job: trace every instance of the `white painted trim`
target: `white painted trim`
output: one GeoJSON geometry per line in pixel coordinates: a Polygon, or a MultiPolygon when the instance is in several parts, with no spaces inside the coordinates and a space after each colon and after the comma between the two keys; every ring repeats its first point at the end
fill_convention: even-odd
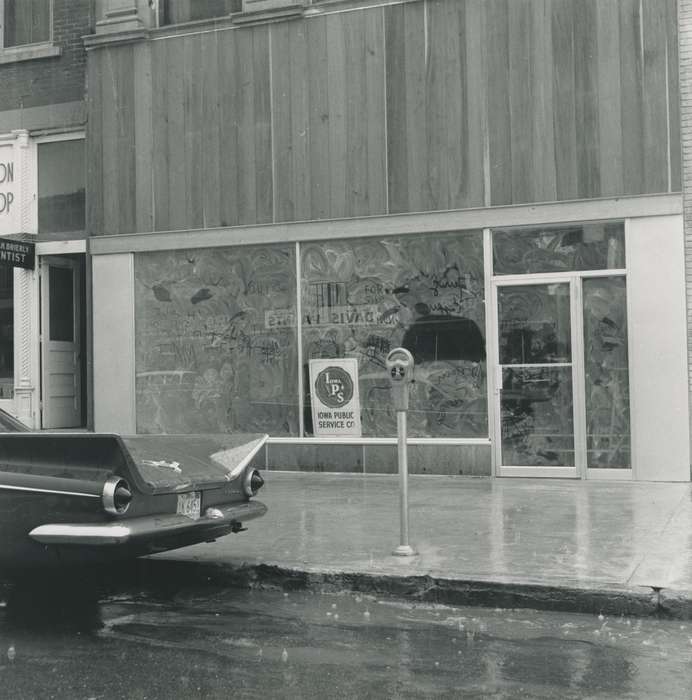
{"type": "Polygon", "coordinates": [[[129,384],[130,396],[130,425],[132,434],[136,433],[137,406],[136,399],[136,325],[135,316],[136,312],[135,283],[134,256],[129,254],[128,259],[128,280],[130,293],[129,296],[130,309],[129,320],[129,350],[131,361],[130,371],[127,380],[129,384]]]}
{"type": "Polygon", "coordinates": [[[439,233],[497,227],[539,225],[682,214],[682,197],[678,193],[635,197],[478,208],[440,212],[387,215],[337,220],[326,220],[162,232],[136,233],[93,237],[90,242],[91,254],[96,255],[117,253],[275,243],[412,234],[439,233]]]}
{"type": "Polygon", "coordinates": [[[118,432],[122,434],[132,434],[136,433],[135,361],[134,282],[133,255],[122,254],[106,258],[90,258],[92,266],[92,291],[93,305],[92,326],[93,348],[93,393],[94,429],[98,432],[118,432]]]}
{"type": "MultiPolygon", "coordinates": [[[[336,445],[340,444],[351,445],[397,445],[397,437],[386,438],[370,437],[305,437],[301,438],[293,437],[269,437],[267,441],[268,445],[290,444],[295,445],[336,445]]],[[[408,438],[407,443],[412,445],[453,446],[492,446],[489,438],[416,438],[408,438]]]]}
{"type": "MultiPolygon", "coordinates": [[[[638,451],[634,449],[635,443],[633,432],[633,428],[636,423],[635,419],[636,401],[633,390],[632,359],[632,351],[634,347],[633,326],[634,311],[632,301],[632,297],[629,287],[627,283],[626,288],[627,339],[628,347],[628,370],[629,400],[630,448],[630,467],[632,480],[639,480],[638,451]]],[[[630,219],[625,219],[625,264],[628,269],[631,267],[631,253],[630,246],[632,234],[630,219]]]]}
{"type": "Polygon", "coordinates": [[[486,365],[487,421],[491,448],[491,476],[495,476],[498,462],[496,458],[497,446],[500,434],[496,425],[495,417],[498,412],[495,402],[495,379],[497,368],[495,352],[497,345],[495,333],[496,323],[496,313],[497,307],[494,301],[492,282],[492,242],[490,229],[486,228],[483,230],[484,294],[485,305],[486,365]]]}
{"type": "Polygon", "coordinates": [[[502,434],[501,415],[501,376],[499,382],[497,378],[500,371],[498,320],[498,286],[491,282],[491,292],[492,332],[491,342],[492,346],[486,345],[486,355],[492,357],[492,375],[490,379],[493,387],[492,402],[489,406],[489,411],[492,415],[493,430],[491,434],[493,446],[492,454],[493,476],[500,476],[502,467],[502,451],[501,438],[502,434]]]}
{"type": "Polygon", "coordinates": [[[523,281],[527,284],[558,283],[556,282],[568,281],[576,277],[581,278],[622,276],[626,276],[626,269],[619,268],[617,269],[606,269],[578,271],[542,273],[531,273],[493,276],[493,282],[500,284],[505,283],[518,284],[523,281]],[[526,282],[527,278],[531,281],[526,282]]]}
{"type": "Polygon", "coordinates": [[[505,477],[524,477],[557,478],[577,479],[579,475],[576,467],[525,466],[502,466],[500,476],[505,477]]]}
{"type": "Polygon", "coordinates": [[[571,306],[572,380],[573,422],[575,464],[580,478],[585,478],[587,467],[587,443],[585,373],[585,355],[583,317],[583,300],[581,279],[576,275],[572,278],[570,300],[571,306]]]}
{"type": "Polygon", "coordinates": [[[593,468],[587,468],[586,477],[588,480],[611,481],[629,481],[633,480],[633,474],[632,469],[593,468]]]}
{"type": "Polygon", "coordinates": [[[83,140],[86,138],[85,130],[81,129],[67,132],[54,133],[42,135],[38,135],[33,138],[36,143],[39,144],[64,141],[83,140]]]}
{"type": "Polygon", "coordinates": [[[21,45],[7,48],[0,48],[0,65],[39,59],[51,58],[60,56],[62,52],[61,47],[56,45],[51,42],[45,42],[41,43],[21,45]]]}
{"type": "Polygon", "coordinates": [[[73,239],[69,240],[47,241],[37,242],[35,250],[37,256],[67,254],[86,253],[86,239],[73,239]]]}
{"type": "Polygon", "coordinates": [[[690,438],[687,341],[688,320],[685,299],[685,257],[682,215],[666,217],[654,217],[627,221],[628,284],[627,289],[629,338],[633,340],[629,348],[631,414],[631,444],[634,474],[637,481],[690,481],[690,438]],[[665,457],[661,459],[661,444],[665,444],[665,457]]]}

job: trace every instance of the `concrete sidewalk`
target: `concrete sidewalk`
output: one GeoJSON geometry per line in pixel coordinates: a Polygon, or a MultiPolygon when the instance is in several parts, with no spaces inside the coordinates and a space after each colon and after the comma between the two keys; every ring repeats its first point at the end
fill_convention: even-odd
{"type": "Polygon", "coordinates": [[[243,578],[247,581],[292,586],[332,586],[408,595],[432,601],[627,614],[661,614],[688,619],[692,614],[692,489],[691,484],[507,479],[431,476],[410,476],[410,540],[419,555],[407,559],[391,555],[399,539],[398,486],[397,476],[264,472],[267,483],[259,498],[270,507],[266,517],[250,523],[247,532],[156,556],[171,563],[207,565],[209,571],[243,578]]]}

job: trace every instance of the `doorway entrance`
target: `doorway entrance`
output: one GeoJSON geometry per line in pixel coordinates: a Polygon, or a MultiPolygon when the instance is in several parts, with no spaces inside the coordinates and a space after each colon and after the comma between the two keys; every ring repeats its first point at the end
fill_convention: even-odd
{"type": "Polygon", "coordinates": [[[41,376],[41,427],[45,429],[76,428],[84,427],[84,405],[85,371],[84,350],[85,344],[84,325],[85,293],[84,278],[85,266],[84,255],[42,256],[40,266],[41,376]]]}
{"type": "Polygon", "coordinates": [[[495,449],[496,473],[500,476],[547,476],[569,478],[601,477],[631,478],[626,289],[624,275],[601,274],[591,271],[549,275],[545,274],[496,279],[492,284],[495,325],[494,381],[495,449]]]}

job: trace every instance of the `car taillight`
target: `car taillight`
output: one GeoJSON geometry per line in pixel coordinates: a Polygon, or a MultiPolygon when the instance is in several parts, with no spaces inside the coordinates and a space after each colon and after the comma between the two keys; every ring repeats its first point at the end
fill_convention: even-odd
{"type": "Polygon", "coordinates": [[[104,509],[109,513],[115,515],[119,515],[126,512],[132,500],[132,493],[129,485],[126,480],[116,476],[111,476],[104,485],[102,495],[102,501],[104,509]]]}
{"type": "Polygon", "coordinates": [[[254,469],[247,471],[243,483],[243,487],[245,494],[249,497],[253,497],[261,489],[264,484],[264,480],[258,470],[254,469]]]}

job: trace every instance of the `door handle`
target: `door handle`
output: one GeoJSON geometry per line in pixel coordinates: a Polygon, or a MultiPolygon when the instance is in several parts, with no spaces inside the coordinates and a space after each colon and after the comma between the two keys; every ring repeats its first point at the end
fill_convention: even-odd
{"type": "Polygon", "coordinates": [[[495,391],[498,396],[502,394],[503,388],[503,382],[502,369],[503,369],[502,365],[497,365],[495,369],[496,369],[495,374],[495,391]]]}

